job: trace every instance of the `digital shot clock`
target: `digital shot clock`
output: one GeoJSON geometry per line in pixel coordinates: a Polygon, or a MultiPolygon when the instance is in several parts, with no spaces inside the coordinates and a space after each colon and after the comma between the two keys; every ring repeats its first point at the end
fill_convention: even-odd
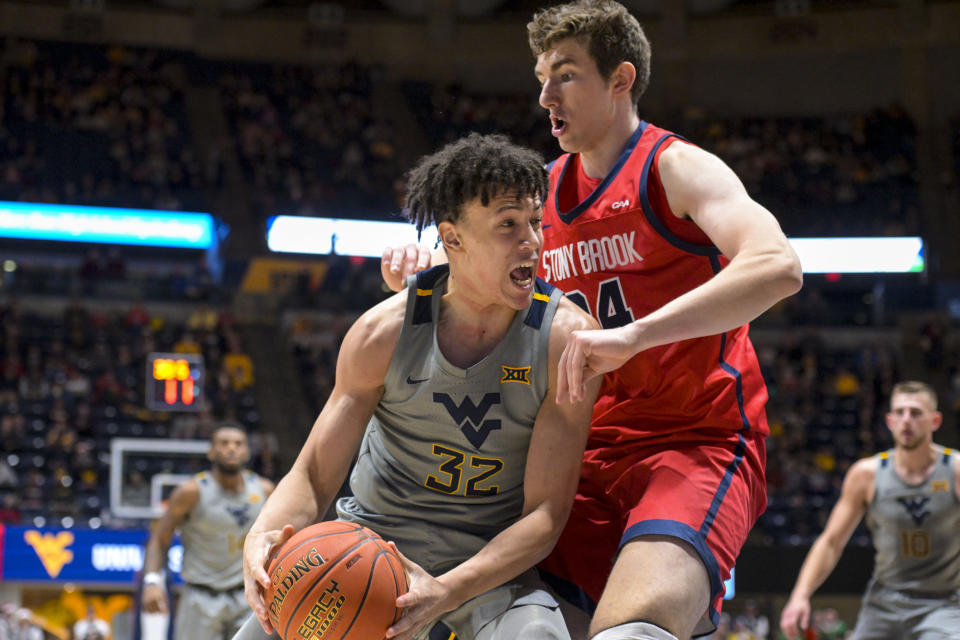
{"type": "Polygon", "coordinates": [[[146,407],[151,410],[164,411],[198,411],[204,408],[203,391],[204,363],[201,355],[187,353],[150,353],[146,365],[146,407]]]}

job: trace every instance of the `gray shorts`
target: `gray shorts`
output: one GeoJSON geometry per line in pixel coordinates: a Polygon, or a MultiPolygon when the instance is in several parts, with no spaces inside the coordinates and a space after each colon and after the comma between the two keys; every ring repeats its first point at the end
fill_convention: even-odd
{"type": "MultiPolygon", "coordinates": [[[[541,582],[535,570],[531,569],[511,582],[491,590],[468,601],[455,610],[443,615],[439,620],[423,629],[415,636],[417,640],[432,640],[442,635],[442,640],[448,640],[451,633],[455,633],[457,640],[571,640],[557,600],[546,585],[541,582]],[[443,628],[445,632],[437,634],[443,628]]],[[[265,634],[252,613],[235,636],[233,640],[266,640],[271,637],[265,634]]]]}
{"type": "Polygon", "coordinates": [[[850,640],[888,640],[892,638],[899,640],[960,640],[960,593],[941,596],[902,592],[874,583],[867,588],[857,623],[850,640]]]}
{"type": "Polygon", "coordinates": [[[234,636],[251,611],[245,599],[242,586],[234,590],[218,592],[191,585],[185,584],[181,590],[176,612],[174,640],[227,640],[234,636]]]}

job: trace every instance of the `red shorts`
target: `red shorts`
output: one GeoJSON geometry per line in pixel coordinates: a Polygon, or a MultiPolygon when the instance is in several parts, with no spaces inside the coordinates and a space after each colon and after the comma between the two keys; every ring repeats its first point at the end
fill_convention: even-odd
{"type": "Polygon", "coordinates": [[[685,541],[695,548],[707,569],[711,591],[710,619],[715,625],[719,617],[723,593],[723,586],[754,523],[766,507],[765,466],[766,451],[763,436],[731,432],[725,441],[711,431],[709,440],[670,442],[640,447],[627,443],[604,449],[589,450],[585,456],[578,492],[567,524],[553,552],[539,566],[548,573],[577,585],[595,604],[599,599],[619,549],[634,538],[645,535],[669,535],[685,541]]]}

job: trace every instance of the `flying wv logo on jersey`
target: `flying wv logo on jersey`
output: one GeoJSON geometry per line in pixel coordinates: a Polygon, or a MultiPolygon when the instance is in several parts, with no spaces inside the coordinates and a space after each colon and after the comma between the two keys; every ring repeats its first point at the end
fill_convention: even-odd
{"type": "Polygon", "coordinates": [[[478,405],[475,405],[470,397],[466,396],[459,405],[447,393],[433,393],[433,401],[442,405],[460,428],[461,431],[471,444],[478,449],[482,447],[490,432],[501,429],[501,421],[497,419],[484,420],[486,414],[493,405],[501,404],[500,393],[486,393],[478,405]]]}
{"type": "Polygon", "coordinates": [[[248,512],[247,504],[239,507],[225,506],[226,510],[235,521],[239,527],[243,527],[250,519],[248,512]]]}
{"type": "Polygon", "coordinates": [[[924,496],[909,498],[897,498],[897,500],[905,509],[918,527],[922,526],[923,522],[931,512],[925,508],[929,498],[924,496]]]}

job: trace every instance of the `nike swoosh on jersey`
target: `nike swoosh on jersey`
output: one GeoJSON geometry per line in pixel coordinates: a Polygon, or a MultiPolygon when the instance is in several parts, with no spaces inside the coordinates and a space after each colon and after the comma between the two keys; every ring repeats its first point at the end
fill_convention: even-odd
{"type": "Polygon", "coordinates": [[[409,384],[418,384],[429,380],[431,378],[417,379],[413,379],[412,376],[408,375],[406,382],[409,384]]]}

